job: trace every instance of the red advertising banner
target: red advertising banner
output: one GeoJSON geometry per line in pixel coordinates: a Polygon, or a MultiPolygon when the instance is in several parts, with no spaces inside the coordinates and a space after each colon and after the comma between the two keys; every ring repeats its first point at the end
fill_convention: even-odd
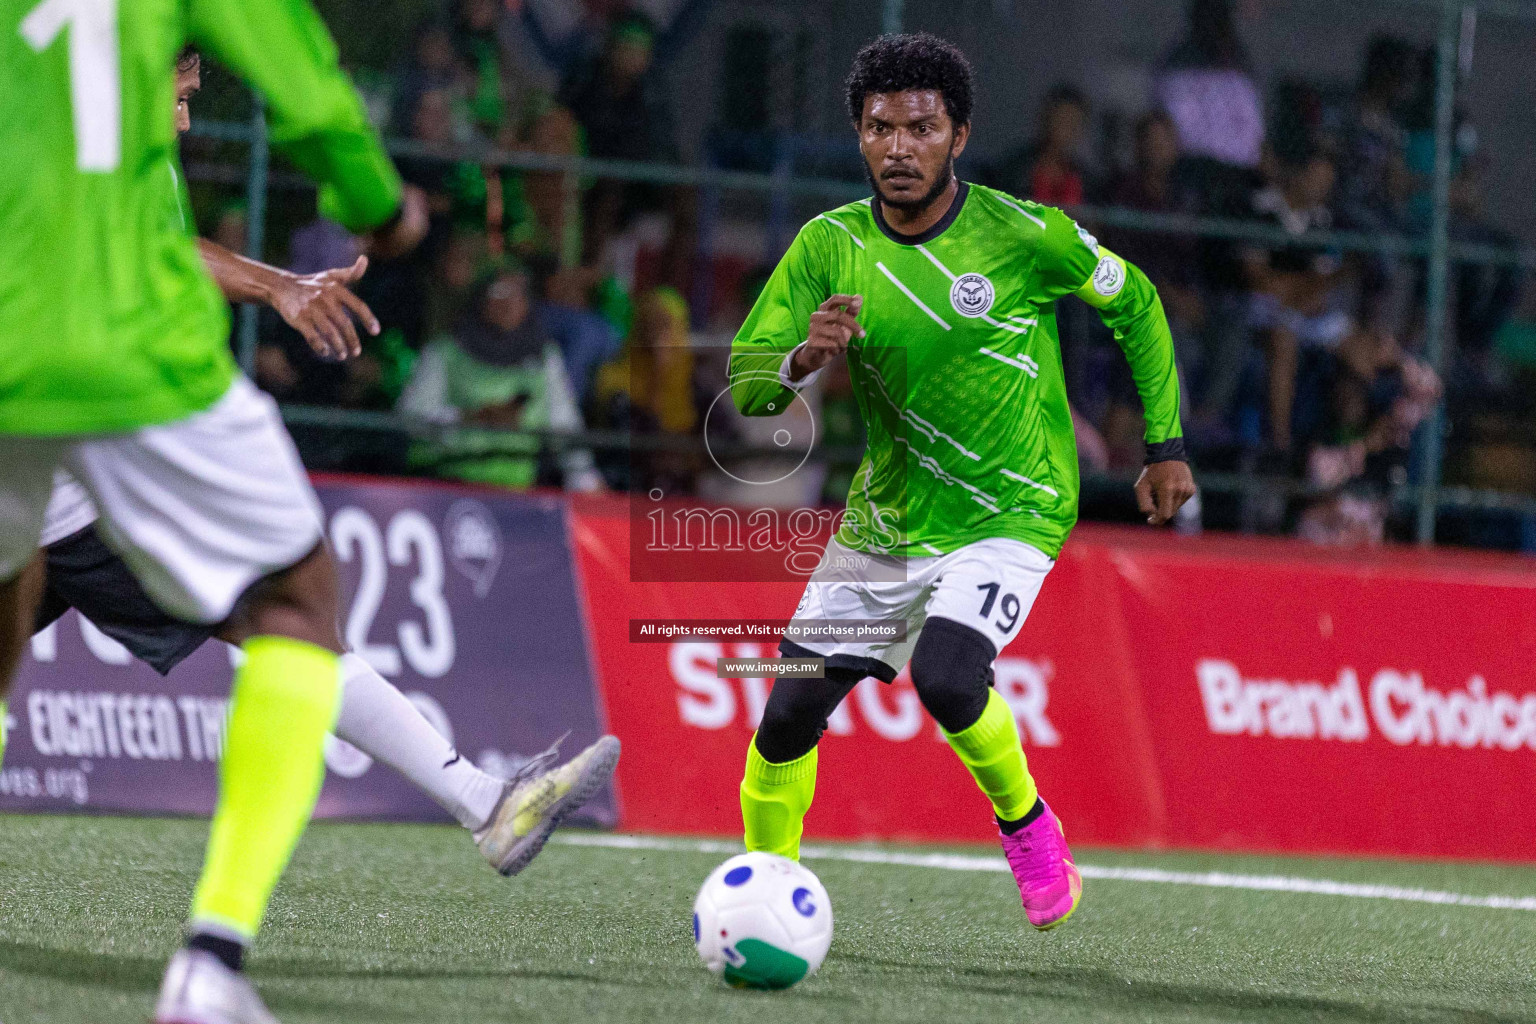
{"type": "MultiPolygon", "coordinates": [[[[1014,708],[1034,774],[1075,840],[1092,843],[1531,860],[1536,849],[1536,822],[1516,810],[1536,782],[1536,575],[1517,557],[1403,552],[1341,554],[1283,541],[1180,539],[1147,531],[1082,527],[1065,549],[1019,638],[997,659],[997,687],[1014,708]]],[[[773,680],[717,678],[717,657],[774,657],[775,643],[686,640],[631,643],[630,619],[772,620],[791,615],[802,586],[792,582],[633,582],[628,567],[629,524],[624,502],[578,503],[571,530],[584,583],[608,722],[626,745],[619,772],[625,828],[725,835],[739,834],[738,786],[746,747],[773,680]]],[[[835,714],[823,745],[816,801],[806,823],[808,837],[968,841],[989,836],[989,807],[920,706],[905,674],[889,687],[866,679],[835,714]]]]}
{"type": "Polygon", "coordinates": [[[1514,859],[1536,858],[1536,820],[1521,811],[1536,781],[1536,574],[1521,559],[1386,554],[1344,561],[1289,544],[1149,545],[1122,541],[1101,551],[1115,562],[1121,615],[1130,628],[1132,672],[1142,683],[1143,704],[1167,811],[1166,840],[1174,845],[1514,859]]]}

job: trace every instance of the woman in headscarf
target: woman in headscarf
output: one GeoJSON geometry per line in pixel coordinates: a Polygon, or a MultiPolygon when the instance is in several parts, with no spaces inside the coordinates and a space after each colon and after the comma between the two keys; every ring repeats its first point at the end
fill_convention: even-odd
{"type": "MultiPolygon", "coordinates": [[[[641,295],[635,305],[631,329],[621,357],[599,369],[594,383],[594,409],[599,420],[610,427],[641,435],[691,435],[697,432],[700,418],[694,379],[694,357],[689,338],[689,313],[686,301],[674,288],[657,287],[641,295]]],[[[646,487],[691,487],[696,461],[685,454],[658,452],[646,460],[641,476],[646,487]]],[[[622,467],[610,467],[613,471],[622,472],[622,467]]]]}
{"type": "MultiPolygon", "coordinates": [[[[584,427],[559,348],[548,336],[531,301],[527,274],[515,264],[505,263],[482,276],[464,314],[449,333],[433,340],[423,349],[398,405],[399,412],[436,423],[454,423],[512,431],[581,431],[584,427]]],[[[440,473],[455,478],[522,488],[534,485],[538,476],[539,437],[467,433],[451,435],[430,456],[440,473]]],[[[591,490],[601,485],[587,450],[567,450],[559,459],[567,489],[591,490]]]]}

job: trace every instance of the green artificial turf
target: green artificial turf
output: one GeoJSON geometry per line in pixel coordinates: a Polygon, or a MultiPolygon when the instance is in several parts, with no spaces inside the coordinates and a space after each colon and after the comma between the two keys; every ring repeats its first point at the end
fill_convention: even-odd
{"type": "MultiPolygon", "coordinates": [[[[832,896],[837,930],[821,972],[786,992],[730,990],[705,972],[691,947],[690,909],[697,886],[723,853],[553,845],[519,878],[503,880],[481,863],[463,831],[447,827],[321,824],[311,829],[276,896],[250,971],[283,1024],[491,1024],[495,1022],[730,1022],[1189,1021],[1536,1021],[1536,912],[1090,878],[1076,917],[1052,934],[1028,928],[1008,874],[809,859],[832,896]]],[[[195,821],[0,816],[0,1022],[8,1024],[108,1024],[146,1020],[165,959],[176,944],[207,826],[195,821]]],[[[1518,867],[1077,851],[1082,864],[1284,875],[1511,896],[1536,896],[1536,870],[1518,867]]]]}

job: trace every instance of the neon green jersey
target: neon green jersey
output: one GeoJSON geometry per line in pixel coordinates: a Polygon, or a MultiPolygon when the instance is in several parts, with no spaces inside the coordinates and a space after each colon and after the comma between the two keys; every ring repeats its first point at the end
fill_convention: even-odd
{"type": "Polygon", "coordinates": [[[228,348],[227,307],[201,264],[193,240],[168,210],[166,168],[175,155],[173,61],[186,39],[244,76],[268,98],[273,142],[322,184],[322,209],[350,228],[363,231],[387,221],[399,205],[400,183],[336,60],[335,46],[311,7],[298,0],[0,0],[0,433],[58,435],[119,431],[185,417],[208,406],[228,389],[235,370],[228,348]]]}
{"type": "Polygon", "coordinates": [[[1106,250],[1062,212],[963,182],[946,216],[921,236],[895,235],[868,198],[818,216],[803,228],[779,264],[733,343],[730,378],[737,407],[748,415],[775,415],[796,399],[780,374],[786,355],[807,338],[810,314],[832,294],[861,295],[865,339],[853,339],[847,354],[854,393],[868,433],[868,448],[851,486],[838,540],[852,548],[910,556],[943,554],[980,539],[1002,537],[1023,540],[1055,558],[1076,520],[1079,486],[1077,456],[1057,337],[1055,299],[1075,293],[1097,308],[1127,355],[1146,413],[1146,438],[1152,458],[1182,458],[1179,387],[1170,332],[1154,288],[1141,272],[1106,250]]]}

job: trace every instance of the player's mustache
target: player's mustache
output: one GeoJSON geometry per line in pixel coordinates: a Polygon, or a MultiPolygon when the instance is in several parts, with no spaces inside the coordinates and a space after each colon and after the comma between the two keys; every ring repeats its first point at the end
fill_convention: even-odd
{"type": "Polygon", "coordinates": [[[891,180],[900,178],[921,179],[921,174],[914,169],[903,167],[899,167],[881,172],[881,180],[891,180]]]}

